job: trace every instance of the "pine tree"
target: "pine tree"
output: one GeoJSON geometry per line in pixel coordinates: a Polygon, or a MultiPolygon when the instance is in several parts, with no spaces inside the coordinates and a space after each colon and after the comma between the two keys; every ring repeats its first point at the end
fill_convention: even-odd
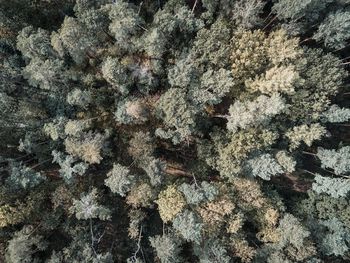
{"type": "Polygon", "coordinates": [[[317,156],[321,161],[321,166],[324,168],[328,168],[333,169],[336,175],[339,175],[350,172],[350,146],[344,146],[346,147],[342,147],[337,150],[331,149],[331,150],[320,148],[318,148],[317,155],[317,156]]]}
{"type": "Polygon", "coordinates": [[[350,12],[346,10],[339,10],[329,14],[323,22],[319,27],[317,32],[313,37],[317,40],[323,40],[325,46],[335,49],[339,49],[345,47],[348,39],[350,38],[349,30],[350,28],[350,12]]]}
{"type": "Polygon", "coordinates": [[[135,182],[135,176],[131,174],[128,168],[116,163],[112,165],[114,166],[113,167],[107,174],[107,179],[105,179],[105,185],[109,187],[113,193],[116,193],[122,196],[125,196],[127,192],[129,192],[131,188],[135,182]]]}
{"type": "Polygon", "coordinates": [[[246,129],[251,127],[255,127],[266,124],[270,121],[270,119],[276,115],[282,113],[286,109],[285,100],[278,94],[274,94],[270,97],[262,95],[257,98],[253,101],[242,102],[238,101],[231,105],[229,109],[229,115],[228,119],[227,128],[229,131],[236,132],[238,128],[246,129]]]}
{"type": "Polygon", "coordinates": [[[71,212],[74,213],[77,219],[82,219],[84,220],[97,218],[101,220],[109,220],[111,217],[111,211],[107,208],[103,206],[98,204],[98,193],[96,188],[93,188],[90,192],[84,195],[78,200],[74,199],[72,207],[70,209],[71,212]]]}
{"type": "Polygon", "coordinates": [[[312,185],[312,189],[317,193],[325,193],[335,198],[344,197],[346,197],[348,193],[350,190],[350,181],[349,179],[337,178],[331,178],[322,176],[318,174],[317,173],[314,179],[315,181],[312,185]]]}
{"type": "Polygon", "coordinates": [[[167,235],[150,237],[149,239],[152,247],[153,247],[156,252],[157,257],[159,258],[162,263],[176,263],[181,262],[182,259],[180,255],[181,249],[180,247],[181,243],[179,239],[175,236],[174,236],[170,234],[167,235]]]}
{"type": "Polygon", "coordinates": [[[186,210],[176,216],[173,221],[173,226],[175,230],[177,230],[186,241],[191,241],[197,244],[200,244],[202,237],[201,230],[202,232],[202,224],[199,219],[197,215],[193,212],[188,210],[186,210]]]}

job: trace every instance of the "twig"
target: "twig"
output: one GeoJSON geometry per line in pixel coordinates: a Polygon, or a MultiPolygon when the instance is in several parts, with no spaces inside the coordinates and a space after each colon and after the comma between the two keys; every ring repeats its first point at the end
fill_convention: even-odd
{"type": "Polygon", "coordinates": [[[143,1],[142,1],[139,6],[138,13],[137,13],[139,16],[143,3],[143,1]]]}
{"type": "Polygon", "coordinates": [[[92,219],[90,217],[89,222],[90,227],[91,241],[91,247],[96,257],[97,257],[97,253],[94,247],[94,243],[95,239],[94,236],[92,223],[92,219]]]}
{"type": "Polygon", "coordinates": [[[143,226],[141,225],[139,233],[138,241],[137,246],[137,250],[136,250],[131,258],[132,261],[135,262],[136,262],[137,258],[137,255],[140,250],[141,250],[141,246],[142,232],[143,226]]]}
{"type": "Polygon", "coordinates": [[[192,8],[191,13],[192,15],[197,5],[198,0],[195,0],[195,2],[192,8]]]}
{"type": "Polygon", "coordinates": [[[262,30],[265,30],[273,21],[277,19],[277,15],[266,25],[265,26],[262,30]]]}

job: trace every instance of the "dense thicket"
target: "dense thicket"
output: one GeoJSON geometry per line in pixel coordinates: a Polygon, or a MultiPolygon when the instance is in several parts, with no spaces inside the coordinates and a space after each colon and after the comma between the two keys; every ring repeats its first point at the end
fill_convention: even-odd
{"type": "Polygon", "coordinates": [[[68,262],[104,263],[119,262],[137,263],[156,262],[166,263],[187,262],[214,263],[244,262],[293,263],[349,262],[350,258],[350,190],[349,77],[350,1],[344,0],[162,0],[156,1],[88,0],[62,1],[50,0],[0,1],[0,262],[16,263],[37,262],[53,263],[68,262]]]}

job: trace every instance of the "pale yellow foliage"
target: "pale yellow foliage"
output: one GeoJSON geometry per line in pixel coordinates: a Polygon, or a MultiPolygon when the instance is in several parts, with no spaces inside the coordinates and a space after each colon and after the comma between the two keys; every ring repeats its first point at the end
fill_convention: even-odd
{"type": "Polygon", "coordinates": [[[233,252],[237,257],[241,258],[242,262],[246,263],[251,262],[254,257],[256,252],[254,248],[250,247],[247,241],[245,240],[234,239],[232,242],[232,248],[233,252]]]}
{"type": "Polygon", "coordinates": [[[264,44],[266,37],[263,31],[259,30],[253,31],[240,31],[235,34],[232,40],[232,52],[231,56],[232,64],[232,72],[234,78],[240,80],[253,77],[260,72],[259,72],[267,62],[266,50],[266,46],[264,44]]]}
{"type": "Polygon", "coordinates": [[[233,202],[227,198],[223,198],[221,199],[206,203],[206,204],[198,209],[199,213],[201,216],[203,220],[203,222],[209,225],[216,224],[216,223],[224,221],[224,217],[227,215],[231,214],[235,206],[233,202]]]}
{"type": "Polygon", "coordinates": [[[255,209],[263,207],[263,206],[267,201],[262,192],[260,188],[260,185],[255,181],[245,178],[241,178],[237,177],[233,182],[239,202],[239,206],[243,207],[247,209],[255,209]]]}
{"type": "Polygon", "coordinates": [[[299,58],[303,55],[303,51],[299,45],[299,38],[289,38],[286,31],[283,29],[279,29],[279,30],[271,32],[267,39],[265,40],[265,44],[267,48],[267,53],[269,57],[273,64],[277,65],[284,62],[290,62],[299,58]]]}
{"type": "Polygon", "coordinates": [[[239,213],[231,216],[228,222],[227,232],[231,234],[235,234],[236,233],[240,230],[242,226],[244,221],[243,214],[239,213]]]}
{"type": "Polygon", "coordinates": [[[279,93],[292,94],[295,92],[295,88],[301,86],[304,82],[297,71],[295,70],[294,66],[289,65],[287,66],[275,66],[266,71],[265,73],[251,81],[249,80],[245,82],[247,89],[253,92],[259,91],[264,94],[268,94],[270,95],[275,93],[279,93]]]}
{"type": "Polygon", "coordinates": [[[265,227],[267,228],[263,228],[258,234],[257,232],[257,238],[261,241],[265,243],[275,243],[280,240],[280,233],[275,229],[277,228],[269,227],[265,227]]]}
{"type": "Polygon", "coordinates": [[[315,140],[319,140],[322,136],[326,134],[326,129],[318,123],[308,125],[304,124],[305,125],[296,126],[291,129],[286,133],[286,137],[290,140],[290,149],[293,150],[299,147],[302,142],[303,142],[308,146],[310,147],[315,140]]]}
{"type": "Polygon", "coordinates": [[[186,203],[185,199],[180,191],[178,191],[174,185],[169,185],[168,188],[159,193],[158,200],[155,201],[158,205],[158,209],[160,214],[160,216],[164,222],[168,222],[174,219],[176,215],[182,211],[186,205],[186,203]]]}
{"type": "Polygon", "coordinates": [[[279,210],[277,210],[273,208],[267,208],[265,212],[264,218],[269,225],[273,225],[273,226],[277,224],[277,223],[280,215],[278,211],[279,210]]]}
{"type": "Polygon", "coordinates": [[[152,203],[153,198],[154,200],[154,192],[152,191],[152,187],[148,184],[146,183],[142,183],[132,188],[128,195],[127,194],[126,200],[127,204],[128,204],[135,208],[142,207],[149,207],[152,203]]]}

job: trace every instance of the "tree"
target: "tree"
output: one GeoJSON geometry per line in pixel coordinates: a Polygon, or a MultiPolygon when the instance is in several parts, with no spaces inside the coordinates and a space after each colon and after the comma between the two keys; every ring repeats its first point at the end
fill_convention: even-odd
{"type": "Polygon", "coordinates": [[[319,25],[318,31],[314,34],[313,38],[318,41],[323,40],[325,46],[335,49],[339,49],[345,47],[347,43],[347,41],[350,37],[349,31],[350,27],[350,12],[346,10],[338,10],[329,14],[323,22],[323,23],[319,25]]]}
{"type": "Polygon", "coordinates": [[[325,135],[326,133],[326,129],[318,123],[314,123],[316,124],[306,125],[306,124],[298,126],[295,126],[291,129],[285,134],[286,136],[290,141],[290,149],[293,150],[299,147],[303,141],[309,147],[312,145],[313,141],[321,139],[321,137],[325,135]]]}
{"type": "Polygon", "coordinates": [[[171,129],[167,131],[163,130],[158,131],[157,135],[161,137],[163,133],[170,138],[174,141],[172,142],[176,144],[188,138],[195,129],[195,118],[196,110],[187,100],[187,96],[185,90],[177,88],[171,88],[165,93],[161,96],[157,103],[156,109],[158,113],[158,115],[163,121],[166,126],[171,129]]]}
{"type": "Polygon", "coordinates": [[[176,216],[173,221],[173,226],[175,230],[177,230],[186,241],[191,241],[195,243],[196,244],[200,244],[202,237],[201,230],[202,232],[202,226],[203,226],[198,216],[193,212],[189,210],[184,210],[184,211],[176,216]]]}
{"type": "Polygon", "coordinates": [[[131,4],[122,1],[117,4],[109,5],[109,18],[111,21],[109,28],[110,31],[113,35],[115,39],[117,44],[124,49],[128,49],[128,45],[132,44],[131,40],[133,36],[142,30],[143,21],[131,4]]]}
{"type": "Polygon", "coordinates": [[[229,131],[236,132],[238,128],[247,129],[252,127],[256,127],[260,125],[265,125],[269,122],[271,118],[278,114],[282,113],[286,109],[285,100],[278,94],[274,94],[270,97],[262,95],[258,97],[253,101],[242,102],[238,101],[231,105],[229,109],[229,115],[228,119],[227,128],[229,131]]]}
{"type": "Polygon", "coordinates": [[[51,45],[50,40],[50,36],[49,32],[40,28],[36,30],[31,25],[22,29],[19,33],[17,37],[17,49],[21,51],[24,57],[28,59],[32,59],[39,58],[45,60],[56,55],[51,45]]]}
{"type": "Polygon", "coordinates": [[[23,69],[23,76],[28,80],[29,84],[35,87],[39,87],[45,90],[55,90],[59,89],[66,80],[67,76],[64,74],[65,68],[63,60],[57,59],[53,59],[41,60],[36,58],[31,60],[29,64],[23,69]]]}
{"type": "Polygon", "coordinates": [[[42,236],[33,233],[34,227],[29,225],[23,227],[20,231],[17,231],[9,242],[7,247],[6,254],[6,262],[13,263],[27,263],[34,262],[39,259],[35,255],[36,252],[44,251],[48,244],[44,241],[42,236]]]}
{"type": "Polygon", "coordinates": [[[202,181],[200,185],[194,184],[190,185],[186,183],[184,183],[179,186],[179,190],[183,193],[186,199],[187,204],[190,204],[197,205],[204,201],[213,201],[214,199],[218,194],[218,189],[213,185],[205,181],[202,181]]]}
{"type": "Polygon", "coordinates": [[[236,26],[242,27],[246,29],[249,29],[261,24],[260,14],[264,11],[263,10],[265,3],[264,3],[260,0],[249,0],[247,1],[241,0],[234,3],[234,8],[232,11],[232,18],[236,26]]]}
{"type": "Polygon", "coordinates": [[[346,197],[348,193],[350,190],[350,181],[349,179],[337,178],[331,178],[322,176],[318,174],[317,173],[314,179],[315,180],[312,186],[313,191],[314,191],[319,194],[321,193],[325,193],[335,198],[344,197],[346,197]]]}
{"type": "Polygon", "coordinates": [[[186,203],[185,199],[182,194],[174,185],[170,185],[158,195],[158,199],[154,202],[158,205],[158,209],[161,219],[166,223],[174,219],[176,215],[178,215],[185,207],[186,203]]]}
{"type": "Polygon", "coordinates": [[[98,193],[96,188],[93,188],[90,192],[83,195],[82,196],[79,200],[75,199],[73,200],[73,204],[71,208],[70,207],[70,212],[75,214],[76,218],[80,220],[84,220],[97,218],[101,220],[110,220],[111,218],[111,211],[107,208],[97,203],[98,199],[98,193]]]}
{"type": "Polygon", "coordinates": [[[81,107],[82,108],[86,109],[88,106],[92,101],[92,93],[87,90],[82,90],[78,88],[76,88],[74,89],[68,93],[67,98],[67,100],[68,104],[81,107]]]}
{"type": "Polygon", "coordinates": [[[181,241],[175,236],[171,234],[166,234],[168,235],[150,237],[149,239],[151,244],[151,245],[156,252],[157,257],[159,258],[162,263],[176,263],[181,262],[182,259],[180,255],[181,250],[180,245],[181,245],[181,241]]]}
{"type": "Polygon", "coordinates": [[[225,263],[229,263],[232,259],[227,255],[228,253],[227,249],[216,239],[212,240],[209,239],[204,241],[204,247],[203,247],[196,245],[194,248],[194,253],[199,257],[200,263],[220,262],[225,263]]]}
{"type": "Polygon", "coordinates": [[[335,174],[339,175],[350,172],[350,146],[344,146],[346,147],[342,147],[337,150],[331,149],[330,150],[322,148],[318,148],[317,155],[317,156],[321,161],[321,167],[325,168],[329,168],[333,169],[335,174]]]}
{"type": "Polygon", "coordinates": [[[125,196],[127,192],[129,192],[131,188],[135,182],[135,176],[131,174],[128,168],[123,166],[119,164],[114,163],[112,168],[107,174],[107,179],[105,179],[105,185],[109,187],[113,193],[116,193],[122,196],[125,196]]]}
{"type": "Polygon", "coordinates": [[[53,160],[52,162],[58,163],[61,166],[59,171],[60,175],[65,181],[65,182],[70,183],[74,180],[73,176],[75,174],[77,174],[81,176],[87,171],[88,167],[87,163],[79,162],[77,163],[75,158],[74,158],[70,155],[65,155],[62,153],[55,150],[52,152],[53,160]]]}
{"type": "Polygon", "coordinates": [[[97,40],[94,36],[90,34],[84,26],[75,18],[66,16],[58,32],[51,36],[51,42],[54,49],[62,56],[67,53],[70,55],[77,64],[82,64],[86,60],[87,52],[93,49],[96,44],[97,40]]]}
{"type": "Polygon", "coordinates": [[[322,239],[322,245],[321,245],[323,253],[327,255],[332,255],[346,257],[346,254],[349,250],[348,242],[350,241],[350,232],[349,228],[344,225],[340,220],[334,217],[332,219],[320,221],[321,225],[325,226],[328,230],[325,235],[322,239]]]}
{"type": "Polygon", "coordinates": [[[37,172],[21,163],[14,161],[10,160],[9,165],[9,174],[10,174],[8,178],[6,178],[6,182],[9,186],[15,188],[13,189],[17,189],[21,188],[27,190],[36,186],[43,182],[46,178],[38,172],[37,172]]]}
{"type": "Polygon", "coordinates": [[[346,122],[350,120],[350,109],[348,108],[340,108],[338,105],[334,104],[323,114],[323,121],[333,123],[346,122]]]}
{"type": "Polygon", "coordinates": [[[127,68],[120,62],[116,58],[108,57],[103,61],[102,68],[101,68],[103,76],[108,82],[120,92],[123,94],[127,94],[129,91],[130,86],[132,85],[132,81],[129,76],[127,68]]]}
{"type": "Polygon", "coordinates": [[[101,155],[101,151],[102,151],[105,145],[105,141],[109,135],[108,136],[108,132],[104,134],[98,133],[94,133],[91,131],[79,134],[79,136],[75,137],[71,136],[67,137],[64,142],[66,149],[67,153],[71,154],[72,156],[81,158],[82,160],[91,164],[98,163],[103,159],[101,155]]]}
{"type": "Polygon", "coordinates": [[[293,94],[298,87],[302,86],[304,82],[297,71],[295,71],[294,67],[289,65],[290,66],[275,66],[265,72],[265,74],[257,78],[252,81],[246,81],[245,85],[246,85],[247,89],[253,92],[257,92],[258,91],[264,94],[271,94],[278,93],[293,94]]]}
{"type": "Polygon", "coordinates": [[[254,158],[247,161],[247,170],[255,177],[259,177],[265,180],[270,180],[272,175],[273,176],[283,173],[283,169],[282,168],[270,154],[263,154],[259,156],[254,158]]]}

